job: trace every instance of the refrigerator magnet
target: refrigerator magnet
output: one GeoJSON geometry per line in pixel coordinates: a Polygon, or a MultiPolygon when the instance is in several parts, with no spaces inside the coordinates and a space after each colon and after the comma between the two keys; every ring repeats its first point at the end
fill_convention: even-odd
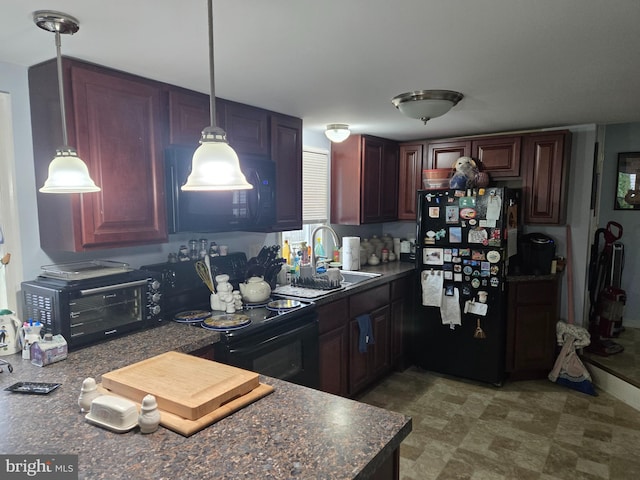
{"type": "Polygon", "coordinates": [[[459,198],[459,206],[462,207],[475,207],[476,202],[475,201],[475,197],[469,196],[464,196],[459,198]]]}
{"type": "Polygon", "coordinates": [[[490,262],[486,261],[482,261],[481,264],[481,270],[486,270],[487,272],[490,268],[490,262]]]}
{"type": "Polygon", "coordinates": [[[486,255],[487,259],[490,263],[495,263],[499,262],[501,257],[500,252],[495,250],[492,250],[486,253],[488,254],[486,255]]]}
{"type": "Polygon", "coordinates": [[[446,206],[446,223],[449,224],[457,224],[459,221],[459,210],[457,206],[446,206]]]}
{"type": "Polygon", "coordinates": [[[487,231],[483,228],[478,227],[474,229],[469,230],[468,237],[468,243],[476,243],[483,244],[488,239],[488,235],[487,231]]]}
{"type": "Polygon", "coordinates": [[[453,278],[453,272],[449,271],[444,271],[444,279],[447,280],[452,280],[453,278]]]}
{"type": "Polygon", "coordinates": [[[467,220],[475,218],[477,214],[476,210],[472,208],[462,208],[459,213],[460,218],[467,220]]]}
{"type": "Polygon", "coordinates": [[[449,239],[450,243],[461,243],[462,241],[462,231],[461,227],[450,227],[449,230],[449,239]]]}
{"type": "Polygon", "coordinates": [[[462,282],[462,278],[463,278],[461,273],[454,273],[454,282],[462,282]]]}
{"type": "Polygon", "coordinates": [[[493,287],[498,287],[499,285],[499,279],[496,277],[491,277],[490,280],[490,285],[493,287]]]}
{"type": "Polygon", "coordinates": [[[444,261],[443,260],[443,249],[439,248],[423,248],[423,264],[428,265],[443,265],[444,261]]]}
{"type": "Polygon", "coordinates": [[[474,288],[479,288],[481,284],[480,279],[476,278],[473,278],[471,281],[471,286],[474,288]]]}
{"type": "Polygon", "coordinates": [[[440,214],[440,211],[439,207],[429,207],[429,217],[432,218],[439,218],[440,214]]]}

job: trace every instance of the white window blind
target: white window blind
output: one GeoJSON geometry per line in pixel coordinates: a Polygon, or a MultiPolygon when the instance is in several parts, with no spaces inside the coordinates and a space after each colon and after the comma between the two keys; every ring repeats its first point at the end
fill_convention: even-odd
{"type": "Polygon", "coordinates": [[[303,223],[307,224],[312,223],[325,223],[328,219],[329,169],[329,152],[325,150],[315,149],[304,147],[303,152],[303,223]]]}

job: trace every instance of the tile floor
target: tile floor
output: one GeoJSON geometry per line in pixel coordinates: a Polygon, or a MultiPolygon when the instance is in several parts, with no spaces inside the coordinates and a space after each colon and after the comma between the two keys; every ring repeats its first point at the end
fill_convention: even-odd
{"type": "Polygon", "coordinates": [[[508,382],[501,388],[454,379],[412,368],[394,373],[363,395],[360,401],[409,415],[413,418],[413,430],[400,447],[400,480],[447,480],[451,479],[488,480],[560,480],[628,480],[640,478],[640,412],[601,391],[596,398],[544,380],[508,382]]]}
{"type": "Polygon", "coordinates": [[[624,347],[624,352],[606,357],[586,352],[582,355],[585,359],[606,371],[639,388],[640,388],[640,328],[625,328],[619,337],[611,339],[615,342],[618,343],[624,347]]]}

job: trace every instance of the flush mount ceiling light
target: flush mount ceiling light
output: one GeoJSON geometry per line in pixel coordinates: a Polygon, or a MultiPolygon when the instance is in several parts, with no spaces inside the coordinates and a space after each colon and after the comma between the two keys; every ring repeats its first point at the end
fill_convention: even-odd
{"type": "Polygon", "coordinates": [[[240,168],[239,158],[236,153],[229,145],[226,139],[226,134],[224,130],[216,126],[214,65],[213,24],[213,0],[208,0],[209,59],[210,75],[210,113],[211,125],[203,129],[199,146],[194,153],[192,160],[192,167],[191,172],[181,190],[186,191],[217,191],[246,190],[254,188],[246,179],[240,168]]]}
{"type": "Polygon", "coordinates": [[[395,107],[408,117],[422,120],[426,124],[428,120],[445,114],[463,98],[463,94],[454,91],[446,90],[419,90],[401,94],[391,100],[395,107]]]}
{"type": "MultiPolygon", "coordinates": [[[[60,106],[62,124],[63,146],[56,150],[56,155],[49,165],[48,177],[43,186],[39,191],[45,193],[84,193],[101,191],[90,177],[87,166],[78,156],[76,150],[68,145],[61,54],[60,34],[75,34],[79,29],[79,22],[73,17],[60,12],[48,11],[36,11],[33,15],[33,20],[37,26],[47,31],[55,33],[55,39],[57,58],[57,70],[60,106]]],[[[38,136],[38,131],[33,133],[38,136]]]]}
{"type": "Polygon", "coordinates": [[[325,133],[326,137],[331,141],[337,143],[343,142],[345,140],[349,137],[351,133],[349,129],[349,125],[345,124],[329,124],[326,128],[325,133]]]}

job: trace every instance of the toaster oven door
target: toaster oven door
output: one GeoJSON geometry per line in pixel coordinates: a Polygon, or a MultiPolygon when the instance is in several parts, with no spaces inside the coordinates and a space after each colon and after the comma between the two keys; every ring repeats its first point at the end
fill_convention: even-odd
{"type": "Polygon", "coordinates": [[[73,343],[86,343],[85,340],[92,341],[142,328],[146,317],[146,300],[147,279],[75,291],[69,301],[70,336],[73,343]]]}

